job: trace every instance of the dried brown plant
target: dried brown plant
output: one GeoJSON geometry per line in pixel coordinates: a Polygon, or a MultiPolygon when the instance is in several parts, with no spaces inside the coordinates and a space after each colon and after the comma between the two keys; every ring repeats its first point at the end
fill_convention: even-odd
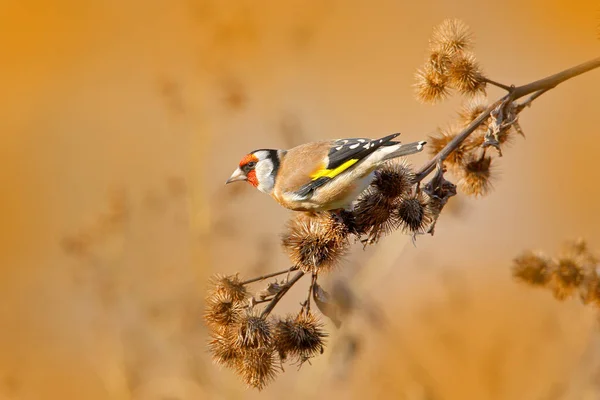
{"type": "Polygon", "coordinates": [[[457,170],[460,177],[458,182],[458,186],[465,194],[477,196],[482,196],[488,194],[492,187],[493,174],[491,166],[492,158],[484,153],[480,155],[470,153],[457,170]]]}
{"type": "Polygon", "coordinates": [[[430,198],[424,191],[419,191],[414,194],[408,196],[401,202],[396,210],[398,218],[401,222],[402,231],[413,235],[426,233],[425,232],[432,222],[432,213],[430,209],[430,198]]]}
{"type": "Polygon", "coordinates": [[[374,243],[381,237],[399,228],[402,223],[398,210],[411,191],[414,184],[414,173],[409,165],[398,161],[391,161],[376,172],[371,185],[359,198],[353,208],[352,219],[354,231],[360,235],[367,235],[366,243],[374,243]]]}
{"type": "Polygon", "coordinates": [[[348,237],[349,231],[348,226],[343,221],[332,214],[326,213],[313,214],[305,213],[297,213],[288,223],[287,229],[282,238],[282,244],[294,265],[306,272],[314,272],[329,271],[339,263],[342,256],[347,252],[349,245],[348,237]]]}
{"type": "Polygon", "coordinates": [[[415,76],[416,81],[415,88],[417,97],[421,102],[426,103],[434,104],[445,99],[449,96],[450,92],[449,93],[448,76],[445,74],[440,74],[436,66],[427,63],[423,68],[416,71],[415,76]]]}
{"type": "Polygon", "coordinates": [[[277,321],[275,328],[275,346],[281,360],[286,360],[290,356],[296,359],[299,365],[311,358],[323,352],[324,346],[324,339],[328,335],[323,329],[323,325],[315,315],[309,312],[302,312],[295,316],[289,315],[284,319],[277,321]]]}
{"type": "Polygon", "coordinates": [[[450,55],[453,55],[457,52],[469,50],[473,47],[473,36],[468,26],[460,19],[453,18],[444,20],[442,23],[434,28],[430,41],[430,49],[433,51],[438,50],[442,50],[446,52],[450,55]]]}
{"type": "Polygon", "coordinates": [[[578,293],[581,299],[585,304],[592,303],[600,307],[600,292],[599,285],[600,261],[597,256],[589,250],[585,241],[579,240],[567,243],[561,253],[556,257],[552,258],[540,252],[534,252],[528,251],[514,259],[513,275],[516,279],[533,286],[544,287],[550,290],[558,300],[564,300],[578,293]]]}
{"type": "MultiPolygon", "coordinates": [[[[370,185],[354,203],[352,209],[315,213],[295,213],[287,225],[281,242],[292,263],[291,268],[243,281],[237,276],[217,276],[212,282],[205,317],[212,336],[208,346],[216,363],[234,369],[248,386],[261,389],[274,379],[284,362],[303,363],[323,352],[326,333],[321,322],[311,309],[311,302],[338,327],[343,321],[343,308],[318,282],[318,278],[332,271],[348,252],[352,235],[366,246],[374,244],[392,231],[400,230],[416,239],[417,235],[432,234],[445,205],[458,189],[469,195],[482,197],[491,191],[494,175],[492,167],[502,155],[502,150],[515,133],[523,134],[518,122],[519,115],[536,99],[563,82],[600,66],[600,57],[531,83],[520,86],[508,85],[493,81],[484,75],[473,51],[473,36],[466,24],[456,19],[448,19],[433,30],[426,62],[416,73],[416,98],[424,103],[436,103],[455,93],[465,96],[465,101],[458,114],[458,120],[431,138],[429,145],[432,158],[417,170],[403,163],[390,162],[376,172],[370,185]],[[304,275],[312,276],[307,295],[298,313],[283,318],[271,316],[276,305],[304,275]],[[483,95],[488,84],[507,91],[499,100],[489,102],[483,95]],[[249,286],[285,274],[284,280],[267,282],[262,290],[251,292],[249,286]],[[445,177],[448,170],[458,179],[457,186],[445,177]],[[433,173],[428,182],[423,181],[433,173]]],[[[556,260],[537,253],[528,252],[515,259],[514,276],[532,285],[548,287],[561,299],[578,291],[584,301],[600,304],[600,279],[597,272],[598,262],[582,241],[568,247],[556,260]]]]}
{"type": "Polygon", "coordinates": [[[544,286],[548,284],[552,276],[552,272],[556,268],[551,258],[546,257],[543,253],[528,251],[514,259],[513,274],[515,277],[528,283],[534,286],[544,286]]]}

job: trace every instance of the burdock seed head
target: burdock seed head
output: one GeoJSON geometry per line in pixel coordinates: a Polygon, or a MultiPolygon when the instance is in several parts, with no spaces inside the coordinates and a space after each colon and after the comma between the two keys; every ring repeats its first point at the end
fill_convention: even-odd
{"type": "Polygon", "coordinates": [[[289,356],[293,357],[301,363],[323,352],[324,344],[324,339],[327,335],[323,328],[323,324],[311,313],[300,312],[298,316],[288,316],[284,319],[278,321],[275,326],[274,335],[274,345],[279,354],[280,358],[284,360],[289,356]]]}
{"type": "Polygon", "coordinates": [[[411,196],[402,199],[396,210],[397,217],[405,233],[420,234],[425,233],[430,225],[433,221],[433,217],[429,205],[429,196],[421,191],[411,196]]]}
{"type": "Polygon", "coordinates": [[[275,352],[273,347],[260,347],[262,348],[250,349],[245,350],[240,360],[236,364],[236,371],[248,386],[261,390],[276,378],[277,368],[275,352]]]}
{"type": "Polygon", "coordinates": [[[414,172],[405,162],[394,161],[388,163],[375,172],[375,176],[369,188],[363,192],[355,204],[353,211],[358,233],[367,235],[367,243],[371,244],[377,242],[379,238],[398,228],[399,222],[395,211],[401,199],[409,194],[414,183],[414,172]]]}
{"type": "Polygon", "coordinates": [[[552,288],[555,295],[558,299],[563,299],[571,295],[575,290],[579,290],[583,301],[587,302],[596,301],[596,296],[600,291],[598,285],[598,275],[597,277],[599,263],[598,258],[588,250],[587,245],[583,239],[571,242],[567,242],[561,252],[556,269],[552,277],[552,288]]]}
{"type": "Polygon", "coordinates": [[[241,358],[242,354],[240,347],[236,345],[235,335],[233,333],[231,329],[224,329],[221,331],[215,331],[211,332],[211,339],[209,340],[208,347],[213,359],[216,364],[231,368],[237,365],[241,358]]]}
{"type": "Polygon", "coordinates": [[[329,271],[335,267],[346,253],[349,246],[348,236],[349,232],[348,226],[338,217],[328,212],[321,213],[295,213],[294,217],[288,222],[286,231],[282,237],[282,244],[293,264],[305,272],[318,272],[329,271]]]}
{"type": "Polygon", "coordinates": [[[584,279],[579,288],[579,292],[581,300],[584,304],[588,304],[592,303],[596,305],[596,306],[600,306],[600,281],[599,270],[593,270],[589,271],[586,271],[584,279]]]}
{"type": "Polygon", "coordinates": [[[227,296],[236,301],[241,301],[245,300],[248,296],[247,290],[237,275],[224,275],[216,274],[211,278],[212,292],[215,293],[219,293],[227,296]]]}
{"type": "Polygon", "coordinates": [[[472,35],[467,25],[462,21],[458,19],[446,19],[439,25],[434,28],[430,42],[430,47],[432,51],[442,49],[451,55],[457,52],[471,49],[472,45],[472,35]]]}
{"type": "Polygon", "coordinates": [[[367,235],[367,244],[371,244],[375,243],[383,236],[391,232],[399,227],[398,219],[395,212],[399,199],[392,199],[382,194],[376,187],[372,186],[361,194],[354,207],[353,212],[358,233],[367,235]]]}
{"type": "Polygon", "coordinates": [[[445,75],[441,75],[429,64],[425,64],[424,68],[418,70],[415,74],[415,79],[416,81],[414,85],[415,90],[415,94],[418,100],[426,104],[434,104],[445,99],[449,95],[448,84],[448,77],[445,75]]]}
{"type": "MultiPolygon", "coordinates": [[[[433,157],[437,154],[453,140],[461,131],[462,127],[456,124],[451,124],[444,128],[438,127],[436,135],[430,136],[428,141],[429,145],[428,146],[429,152],[433,157]]],[[[454,166],[462,164],[464,158],[466,154],[472,147],[469,138],[460,145],[446,158],[446,162],[454,166]]]]}
{"type": "Polygon", "coordinates": [[[578,265],[581,270],[595,270],[600,262],[597,256],[589,251],[587,244],[583,239],[578,239],[578,240],[566,242],[561,252],[561,257],[564,258],[570,259],[578,265]]]}
{"type": "MultiPolygon", "coordinates": [[[[461,108],[458,113],[459,119],[462,126],[466,127],[472,122],[479,117],[479,115],[485,111],[489,105],[486,97],[482,95],[477,95],[467,99],[467,100],[463,102],[461,108]]],[[[486,126],[488,124],[483,124],[486,126]]]]}
{"type": "Polygon", "coordinates": [[[574,259],[566,258],[562,258],[558,260],[557,265],[552,274],[552,289],[556,298],[561,300],[565,299],[574,293],[576,289],[580,286],[583,281],[585,276],[584,272],[574,259]]]}
{"type": "Polygon", "coordinates": [[[236,330],[237,336],[235,340],[237,346],[243,350],[262,348],[270,346],[272,337],[271,326],[268,320],[260,315],[252,311],[246,311],[239,319],[233,327],[236,330]]]}
{"type": "Polygon", "coordinates": [[[394,160],[388,162],[379,169],[375,171],[375,175],[371,185],[372,187],[377,189],[383,196],[391,200],[394,200],[399,197],[404,196],[409,192],[414,184],[415,175],[411,168],[403,161],[394,160]]]}
{"type": "Polygon", "coordinates": [[[204,318],[208,325],[214,328],[222,328],[230,326],[242,315],[243,305],[241,302],[232,299],[226,294],[218,292],[212,292],[207,299],[207,307],[205,311],[204,318]]]}
{"type": "Polygon", "coordinates": [[[432,69],[435,74],[439,77],[444,76],[448,76],[449,68],[451,61],[451,54],[447,50],[442,48],[438,48],[430,52],[426,65],[432,69]]]}
{"type": "Polygon", "coordinates": [[[459,52],[453,55],[449,68],[450,84],[462,93],[468,95],[474,95],[480,93],[484,93],[486,84],[485,78],[474,55],[466,52],[459,52]]]}
{"type": "Polygon", "coordinates": [[[465,159],[457,171],[460,178],[457,185],[465,194],[476,196],[482,196],[488,194],[492,187],[493,174],[491,168],[491,157],[487,156],[480,156],[474,153],[470,153],[465,159]]]}
{"type": "Polygon", "coordinates": [[[528,284],[535,286],[544,286],[549,283],[553,272],[556,266],[550,258],[540,253],[528,251],[515,258],[512,271],[514,277],[528,284]]]}

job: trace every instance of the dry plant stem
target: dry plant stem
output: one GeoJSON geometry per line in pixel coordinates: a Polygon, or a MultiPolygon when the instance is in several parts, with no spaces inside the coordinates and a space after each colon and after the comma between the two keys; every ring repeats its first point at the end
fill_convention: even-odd
{"type": "Polygon", "coordinates": [[[490,84],[498,87],[508,91],[510,92],[514,88],[511,86],[505,85],[501,83],[494,81],[488,78],[483,78],[483,81],[490,84]]]}
{"type": "Polygon", "coordinates": [[[305,273],[302,271],[298,271],[280,290],[265,308],[262,312],[260,317],[264,318],[267,317],[277,304],[279,301],[295,283],[303,277],[305,273]]]}
{"type": "Polygon", "coordinates": [[[545,89],[550,89],[567,80],[596,68],[600,67],[600,57],[598,57],[589,61],[534,82],[514,88],[511,92],[511,100],[515,100],[537,91],[545,89]]]}
{"type": "Polygon", "coordinates": [[[530,96],[524,101],[517,106],[517,113],[519,113],[525,108],[531,105],[532,102],[539,97],[551,89],[550,88],[546,89],[540,90],[534,93],[530,96]]]}
{"type": "Polygon", "coordinates": [[[309,313],[310,309],[310,304],[312,292],[317,280],[318,274],[313,272],[311,278],[311,282],[309,286],[307,297],[305,304],[305,310],[307,314],[309,313]]]}
{"type": "Polygon", "coordinates": [[[276,276],[284,274],[297,269],[296,267],[293,267],[280,271],[264,275],[254,278],[241,282],[242,285],[244,285],[270,278],[276,276]]]}
{"type": "Polygon", "coordinates": [[[574,77],[594,69],[600,67],[600,57],[594,59],[550,76],[528,84],[513,88],[511,87],[509,93],[492,104],[473,121],[458,135],[445,146],[441,151],[418,170],[416,174],[415,181],[420,182],[434,170],[438,161],[443,161],[473,132],[486,120],[494,109],[505,102],[510,102],[535,92],[538,92],[524,103],[528,105],[539,96],[563,82],[574,77]]]}

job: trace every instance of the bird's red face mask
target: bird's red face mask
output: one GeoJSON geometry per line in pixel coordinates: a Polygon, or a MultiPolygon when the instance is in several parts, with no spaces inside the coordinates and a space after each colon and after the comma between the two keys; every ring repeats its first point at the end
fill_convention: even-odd
{"type": "Polygon", "coordinates": [[[256,175],[255,167],[259,160],[254,154],[248,154],[240,161],[239,166],[233,173],[230,178],[226,181],[226,185],[227,184],[238,181],[248,181],[252,185],[257,188],[258,182],[256,175]]]}

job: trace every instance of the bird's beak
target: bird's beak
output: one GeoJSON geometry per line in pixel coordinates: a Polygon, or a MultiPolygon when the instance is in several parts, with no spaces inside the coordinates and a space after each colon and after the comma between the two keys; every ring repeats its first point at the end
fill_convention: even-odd
{"type": "Polygon", "coordinates": [[[233,173],[230,178],[226,181],[226,185],[227,184],[238,181],[242,181],[247,180],[247,177],[243,171],[239,168],[237,168],[233,173]]]}

